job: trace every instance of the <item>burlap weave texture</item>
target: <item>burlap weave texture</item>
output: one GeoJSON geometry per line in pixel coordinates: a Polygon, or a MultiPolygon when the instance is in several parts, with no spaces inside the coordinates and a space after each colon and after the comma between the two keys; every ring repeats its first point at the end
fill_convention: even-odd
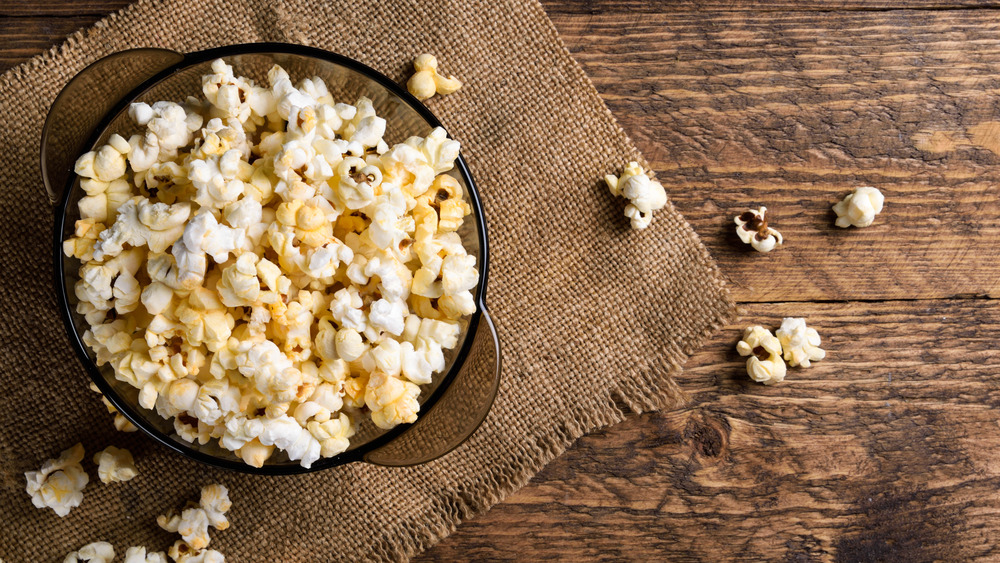
{"type": "Polygon", "coordinates": [[[582,71],[566,51],[537,1],[384,1],[142,0],[44,55],[0,76],[0,111],[7,125],[0,133],[0,223],[4,239],[0,260],[3,306],[0,310],[0,559],[8,563],[56,560],[89,541],[109,540],[120,554],[132,544],[163,550],[176,538],[156,527],[155,516],[197,497],[198,488],[213,481],[228,485],[233,501],[230,530],[213,533],[212,545],[233,561],[320,561],[407,558],[449,534],[460,520],[484,511],[520,486],[583,433],[623,419],[623,405],[636,412],[669,405],[679,396],[673,379],[685,357],[731,315],[732,306],[709,254],[672,205],[657,213],[651,229],[633,233],[622,213],[624,202],[611,197],[599,179],[642,157],[619,128],[582,71]],[[52,213],[38,177],[38,137],[49,105],[66,81],[90,62],[121,49],[154,45],[184,51],[255,41],[287,41],[331,50],[359,60],[402,82],[416,53],[436,53],[445,72],[460,77],[466,86],[456,94],[427,103],[461,145],[481,191],[490,231],[491,257],[488,301],[502,341],[504,373],[499,394],[489,419],[465,445],[438,461],[412,468],[385,468],[356,464],[304,476],[258,477],[216,470],[178,456],[141,435],[117,433],[68,344],[56,307],[52,281],[51,244],[52,213]],[[23,474],[79,440],[88,451],[84,464],[91,476],[82,505],[63,518],[30,505],[23,474]],[[126,484],[102,485],[89,457],[112,443],[132,450],[141,475],[126,484]]]}

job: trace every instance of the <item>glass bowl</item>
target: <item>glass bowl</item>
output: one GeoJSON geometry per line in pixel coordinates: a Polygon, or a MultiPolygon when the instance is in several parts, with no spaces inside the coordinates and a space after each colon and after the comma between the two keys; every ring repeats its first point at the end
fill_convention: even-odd
{"type": "Polygon", "coordinates": [[[387,431],[379,429],[365,416],[347,451],[333,457],[319,459],[307,470],[278,450],[260,469],[248,465],[213,439],[204,445],[186,442],[176,434],[172,421],[139,406],[137,389],[116,379],[110,366],[97,366],[93,352],[83,344],[82,335],[89,325],[76,311],[75,287],[80,261],[63,256],[62,242],[72,235],[78,214],[77,203],[84,194],[72,169],[78,155],[105,143],[114,132],[127,138],[138,129],[126,115],[131,102],[178,101],[201,93],[201,76],[208,73],[212,61],[220,57],[234,67],[235,74],[250,77],[260,85],[273,64],[285,67],[294,82],[317,75],[325,81],[335,100],[353,104],[361,95],[370,98],[379,116],[387,120],[385,141],[391,145],[414,135],[425,136],[440,123],[426,107],[390,79],[357,61],[322,50],[289,44],[263,43],[230,46],[187,54],[161,49],[136,49],[113,54],[90,65],[70,81],[52,105],[43,129],[41,143],[42,177],[50,199],[56,208],[53,255],[58,299],[69,338],[90,377],[113,405],[139,429],[180,454],[207,464],[250,473],[287,474],[315,471],[355,461],[391,466],[417,465],[438,458],[464,442],[486,417],[496,395],[500,372],[499,340],[485,306],[488,265],[488,243],[485,217],[477,189],[464,159],[460,155],[450,173],[464,188],[473,212],[458,231],[469,254],[476,256],[480,276],[474,294],[478,310],[462,320],[458,346],[446,352],[446,368],[421,390],[418,420],[387,431]]]}

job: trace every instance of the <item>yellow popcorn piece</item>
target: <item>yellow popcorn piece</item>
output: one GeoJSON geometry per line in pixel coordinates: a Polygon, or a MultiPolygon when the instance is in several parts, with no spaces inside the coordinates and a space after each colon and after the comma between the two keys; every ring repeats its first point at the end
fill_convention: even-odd
{"type": "Polygon", "coordinates": [[[737,351],[742,356],[750,356],[747,362],[746,368],[749,375],[754,381],[768,385],[783,381],[786,373],[786,366],[781,356],[782,350],[779,340],[768,330],[760,326],[751,326],[746,329],[742,339],[737,345],[737,351]]]}
{"type": "Polygon", "coordinates": [[[438,73],[438,61],[433,55],[425,53],[418,56],[414,61],[415,74],[408,80],[407,87],[409,92],[422,101],[427,99],[437,94],[446,95],[454,92],[461,88],[462,83],[452,75],[446,78],[438,73]]]}

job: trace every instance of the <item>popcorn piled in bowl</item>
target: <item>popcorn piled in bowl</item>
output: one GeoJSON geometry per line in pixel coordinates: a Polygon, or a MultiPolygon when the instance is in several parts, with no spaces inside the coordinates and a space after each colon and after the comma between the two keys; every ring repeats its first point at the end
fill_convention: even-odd
{"type": "Polygon", "coordinates": [[[384,430],[417,419],[419,390],[446,366],[444,350],[457,346],[463,318],[477,310],[472,291],[480,280],[475,257],[468,254],[457,231],[471,210],[460,183],[449,175],[460,148],[441,128],[391,147],[383,140],[386,124],[366,97],[352,105],[336,103],[320,78],[305,79],[296,88],[280,66],[270,69],[267,88],[235,75],[231,67],[218,59],[203,80],[204,100],[132,104],[128,114],[144,130],[128,139],[113,134],[107,144],[81,156],[74,167],[86,196],[80,200],[74,236],[64,242],[64,252],[81,260],[75,307],[91,327],[82,337],[100,365],[109,364],[118,379],[139,389],[139,405],[173,421],[178,436],[203,445],[213,438],[253,467],[261,467],[277,448],[308,469],[315,460],[344,452],[364,415],[384,430]]]}

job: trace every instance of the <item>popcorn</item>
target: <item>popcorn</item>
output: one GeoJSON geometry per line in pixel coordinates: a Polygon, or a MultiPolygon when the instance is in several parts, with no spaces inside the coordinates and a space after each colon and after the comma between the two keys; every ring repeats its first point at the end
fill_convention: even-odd
{"type": "MultiPolygon", "coordinates": [[[[202,100],[132,104],[128,112],[138,127],[129,138],[112,135],[106,144],[81,156],[74,165],[84,192],[73,236],[64,242],[63,252],[80,260],[77,310],[91,326],[82,336],[100,364],[113,368],[117,379],[138,389],[138,404],[170,420],[179,438],[204,445],[214,439],[248,464],[260,468],[278,449],[307,468],[318,459],[345,452],[368,407],[375,423],[385,428],[416,419],[420,389],[445,368],[444,350],[457,346],[461,317],[475,312],[476,258],[468,255],[457,232],[471,210],[458,176],[450,176],[461,146],[441,128],[390,147],[384,140],[387,125],[370,98],[358,98],[353,104],[337,102],[321,79],[312,76],[294,84],[286,71],[275,65],[260,86],[219,59],[202,79],[202,100]]],[[[162,519],[185,536],[170,552],[187,560],[213,560],[217,553],[207,549],[207,525],[226,525],[210,509],[200,505],[162,519]]],[[[108,449],[95,456],[102,480],[122,479],[129,473],[124,450],[108,449]]],[[[135,430],[105,399],[119,429],[135,430]]],[[[423,57],[420,71],[430,72],[435,63],[423,57]]],[[[127,557],[146,558],[138,548],[127,557]]]]}
{"type": "Polygon", "coordinates": [[[742,356],[750,356],[747,362],[747,371],[752,380],[768,385],[783,381],[786,373],[785,362],[781,359],[782,350],[780,341],[766,329],[760,326],[753,326],[746,329],[742,339],[737,345],[737,351],[742,356]]]}
{"type": "Polygon", "coordinates": [[[63,563],[76,563],[81,561],[85,561],[91,563],[112,563],[115,553],[112,545],[107,542],[100,541],[87,544],[76,551],[70,553],[64,558],[63,563]]]}
{"type": "Polygon", "coordinates": [[[168,554],[175,563],[224,563],[224,557],[219,551],[208,549],[195,549],[189,544],[183,540],[178,540],[168,549],[168,554]]]}
{"type": "Polygon", "coordinates": [[[819,334],[815,329],[807,327],[804,318],[785,318],[781,326],[775,333],[784,352],[784,358],[790,366],[810,367],[812,361],[817,361],[823,359],[827,353],[819,347],[821,340],[819,334]]]}
{"type": "Polygon", "coordinates": [[[24,473],[27,481],[26,491],[32,498],[32,502],[36,508],[51,508],[61,517],[66,516],[72,508],[79,506],[83,498],[82,492],[89,480],[80,463],[84,455],[84,448],[79,443],[62,452],[59,458],[47,460],[38,471],[31,471],[24,473]]]}
{"type": "Polygon", "coordinates": [[[624,196],[631,201],[625,208],[625,216],[629,218],[633,229],[643,229],[649,226],[652,219],[652,212],[664,208],[667,200],[665,191],[660,183],[651,179],[637,162],[630,162],[619,178],[609,174],[604,178],[613,196],[624,196]]]}
{"type": "Polygon", "coordinates": [[[132,547],[128,548],[125,554],[125,559],[124,563],[168,563],[166,555],[162,552],[151,552],[147,553],[146,547],[132,547]]]}
{"type": "Polygon", "coordinates": [[[876,215],[882,211],[884,203],[884,197],[878,189],[873,187],[858,187],[841,201],[833,206],[833,211],[837,214],[836,226],[846,228],[850,226],[861,227],[866,227],[872,224],[876,215]]]}
{"type": "Polygon", "coordinates": [[[409,423],[415,421],[419,405],[417,398],[420,393],[420,388],[413,383],[376,371],[370,376],[364,397],[365,403],[372,412],[372,420],[379,428],[388,429],[402,423],[409,423]]]}
{"type": "Polygon", "coordinates": [[[98,474],[102,483],[107,484],[114,482],[122,482],[130,480],[137,475],[132,456],[128,450],[117,448],[113,446],[109,446],[97,454],[93,458],[95,464],[98,464],[98,474]]]}
{"type": "Polygon", "coordinates": [[[768,226],[766,219],[766,207],[761,206],[757,209],[751,209],[735,218],[735,222],[737,226],[736,232],[743,242],[750,245],[756,250],[764,253],[769,252],[777,246],[782,244],[783,238],[779,232],[768,226]]]}
{"type": "Polygon", "coordinates": [[[407,87],[409,92],[422,101],[427,99],[436,94],[446,95],[455,92],[462,86],[461,82],[452,76],[447,78],[437,73],[438,63],[436,57],[426,53],[418,56],[414,61],[415,74],[408,80],[407,87]]]}
{"type": "Polygon", "coordinates": [[[206,548],[210,541],[208,530],[209,526],[221,531],[229,528],[229,523],[224,515],[231,506],[226,487],[218,484],[213,484],[202,488],[200,501],[198,505],[188,507],[179,513],[173,512],[157,517],[157,524],[166,531],[180,534],[184,543],[183,549],[176,544],[170,549],[170,557],[179,562],[178,555],[186,554],[206,548]]]}

